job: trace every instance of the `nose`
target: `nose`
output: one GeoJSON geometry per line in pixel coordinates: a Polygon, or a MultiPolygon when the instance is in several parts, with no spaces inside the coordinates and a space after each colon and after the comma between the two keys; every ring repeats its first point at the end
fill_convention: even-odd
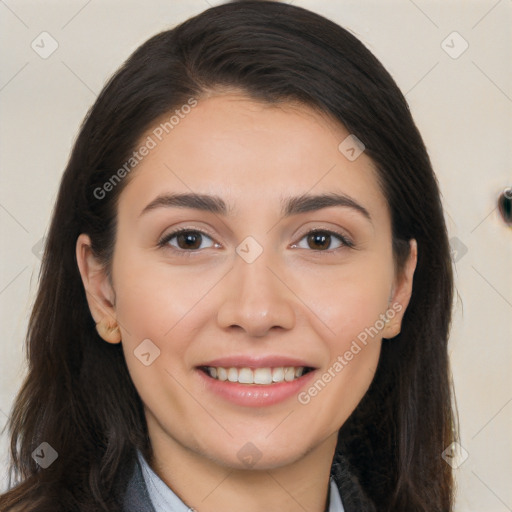
{"type": "Polygon", "coordinates": [[[263,337],[272,330],[291,329],[295,326],[295,311],[293,307],[293,293],[287,285],[286,280],[269,264],[264,251],[256,261],[249,263],[239,256],[235,258],[234,266],[228,275],[229,279],[225,284],[225,295],[217,315],[218,325],[223,329],[242,330],[250,337],[263,337]]]}

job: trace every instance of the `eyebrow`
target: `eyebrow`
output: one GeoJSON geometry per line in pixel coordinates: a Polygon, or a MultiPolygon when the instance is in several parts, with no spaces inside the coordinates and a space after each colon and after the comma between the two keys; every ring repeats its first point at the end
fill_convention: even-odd
{"type": "MultiPolygon", "coordinates": [[[[293,215],[315,211],[325,208],[336,206],[349,208],[363,215],[371,223],[372,219],[370,214],[367,209],[350,197],[344,194],[332,193],[326,194],[310,195],[306,194],[282,199],[282,208],[281,212],[283,217],[288,217],[293,215]]],[[[153,200],[142,210],[141,215],[158,208],[168,208],[173,207],[190,208],[208,212],[220,215],[226,215],[233,210],[228,207],[225,201],[220,196],[192,193],[182,193],[178,194],[166,194],[160,195],[153,200]]]]}
{"type": "Polygon", "coordinates": [[[287,198],[284,204],[283,211],[283,216],[285,217],[297,214],[304,213],[334,206],[350,208],[363,215],[368,220],[372,222],[371,216],[367,209],[350,197],[344,194],[328,193],[329,194],[311,195],[306,194],[294,197],[287,198]]]}
{"type": "Polygon", "coordinates": [[[152,210],[163,207],[167,208],[174,207],[190,208],[222,215],[225,215],[229,212],[227,206],[223,199],[217,196],[203,194],[189,193],[184,193],[180,194],[164,194],[157,197],[146,206],[142,211],[140,215],[142,215],[152,210]]]}

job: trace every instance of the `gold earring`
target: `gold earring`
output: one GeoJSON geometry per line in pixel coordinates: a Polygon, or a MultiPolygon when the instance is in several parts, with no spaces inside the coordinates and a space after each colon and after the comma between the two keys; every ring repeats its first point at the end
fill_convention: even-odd
{"type": "Polygon", "coordinates": [[[102,338],[107,342],[113,344],[118,344],[121,340],[121,333],[118,325],[115,320],[110,322],[104,318],[96,324],[96,329],[101,338],[102,338]]]}

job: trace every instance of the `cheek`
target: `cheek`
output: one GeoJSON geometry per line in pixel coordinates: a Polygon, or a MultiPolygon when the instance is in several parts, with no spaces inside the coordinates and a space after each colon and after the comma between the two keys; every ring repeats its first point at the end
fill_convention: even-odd
{"type": "Polygon", "coordinates": [[[376,261],[372,258],[361,258],[346,265],[341,265],[335,268],[326,266],[315,270],[315,272],[303,271],[295,289],[297,294],[309,308],[313,317],[315,316],[327,327],[326,331],[329,339],[336,339],[340,349],[366,329],[373,327],[387,308],[392,286],[392,263],[386,264],[381,261],[376,261]]]}
{"type": "Polygon", "coordinates": [[[386,311],[389,289],[384,282],[377,285],[373,280],[360,277],[331,280],[328,293],[309,293],[314,315],[321,317],[321,324],[329,325],[329,329],[321,328],[328,356],[315,381],[298,396],[298,401],[309,411],[310,427],[322,430],[327,434],[343,425],[362,399],[371,384],[379,361],[382,339],[381,332],[384,324],[380,317],[386,311]]]}
{"type": "Polygon", "coordinates": [[[128,369],[134,384],[145,406],[151,410],[159,410],[163,404],[175,413],[184,416],[187,410],[186,399],[180,384],[191,334],[194,330],[190,322],[198,320],[196,316],[201,310],[199,300],[207,284],[203,281],[201,287],[198,279],[192,280],[183,267],[173,268],[153,261],[150,265],[151,258],[126,250],[118,258],[114,258],[114,286],[116,293],[116,315],[121,327],[123,349],[128,369]]]}
{"type": "Polygon", "coordinates": [[[321,420],[325,414],[334,416],[334,425],[343,424],[359,402],[372,382],[377,366],[381,350],[382,330],[385,324],[381,318],[386,312],[393,279],[391,257],[388,265],[385,258],[364,260],[362,257],[357,263],[338,267],[334,272],[332,268],[323,268],[314,274],[303,272],[297,293],[310,308],[309,316],[311,325],[318,325],[328,352],[328,362],[311,388],[305,392],[300,403],[308,404],[321,420]]]}
{"type": "Polygon", "coordinates": [[[191,366],[190,356],[194,338],[199,329],[212,318],[212,308],[207,294],[222,278],[223,273],[216,269],[201,269],[184,266],[173,266],[127,250],[114,263],[114,285],[116,292],[116,314],[121,327],[123,348],[130,375],[144,403],[151,409],[157,410],[160,403],[172,404],[173,409],[185,415],[186,401],[179,383],[191,366]]]}
{"type": "Polygon", "coordinates": [[[210,291],[222,278],[222,273],[218,269],[179,265],[174,266],[150,257],[127,252],[114,263],[114,285],[116,292],[116,314],[125,331],[123,341],[133,344],[147,338],[153,338],[165,341],[172,338],[172,334],[180,329],[185,320],[193,318],[200,322],[201,304],[210,291]]]}

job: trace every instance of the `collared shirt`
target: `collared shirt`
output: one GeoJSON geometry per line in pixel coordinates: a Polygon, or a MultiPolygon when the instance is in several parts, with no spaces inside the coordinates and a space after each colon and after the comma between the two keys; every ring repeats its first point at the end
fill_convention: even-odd
{"type": "MultiPolygon", "coordinates": [[[[194,509],[184,504],[181,500],[160,478],[151,468],[139,451],[138,457],[145,483],[153,506],[156,512],[193,512],[194,509]]],[[[330,485],[330,499],[329,512],[345,512],[338,489],[334,481],[331,478],[330,485]]]]}

